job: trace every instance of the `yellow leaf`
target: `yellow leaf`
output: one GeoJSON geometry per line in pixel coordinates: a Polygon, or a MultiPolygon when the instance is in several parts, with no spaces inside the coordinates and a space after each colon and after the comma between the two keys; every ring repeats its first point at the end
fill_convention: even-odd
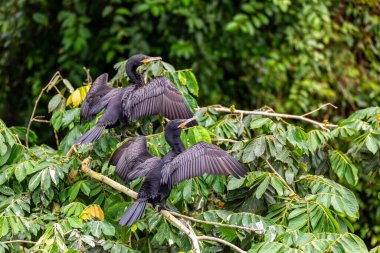
{"type": "Polygon", "coordinates": [[[68,98],[66,102],[66,106],[70,105],[72,102],[72,93],[68,98]]]}
{"type": "Polygon", "coordinates": [[[86,85],[77,89],[72,93],[71,94],[68,98],[66,104],[66,106],[69,106],[71,104],[75,107],[77,107],[85,98],[91,86],[90,85],[86,85]]]}
{"type": "Polygon", "coordinates": [[[87,86],[83,86],[78,89],[79,90],[82,101],[84,100],[91,86],[92,85],[85,85],[87,86]]]}
{"type": "Polygon", "coordinates": [[[72,95],[72,102],[74,106],[75,107],[79,105],[81,101],[81,97],[80,92],[78,89],[74,91],[72,95]]]}
{"type": "Polygon", "coordinates": [[[80,217],[82,220],[86,220],[90,219],[97,218],[97,219],[102,221],[104,218],[104,214],[100,206],[95,204],[93,204],[84,209],[80,217]]]}

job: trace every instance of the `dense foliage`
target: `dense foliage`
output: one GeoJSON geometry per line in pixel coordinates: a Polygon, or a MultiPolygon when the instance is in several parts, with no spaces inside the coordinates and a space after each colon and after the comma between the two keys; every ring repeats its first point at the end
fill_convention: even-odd
{"type": "MultiPolygon", "coordinates": [[[[380,201],[379,168],[380,140],[379,135],[380,107],[371,107],[353,113],[330,131],[319,129],[316,125],[287,120],[283,118],[236,114],[233,107],[230,113],[221,113],[213,106],[196,110],[200,125],[184,131],[181,137],[187,147],[199,141],[214,142],[230,152],[250,170],[247,178],[239,179],[206,175],[192,180],[187,180],[174,188],[171,194],[169,208],[202,220],[264,229],[264,232],[255,232],[188,221],[195,233],[214,236],[224,239],[251,253],[258,252],[368,252],[367,248],[375,247],[379,242],[380,201]]],[[[80,170],[81,162],[86,157],[92,157],[91,168],[119,181],[112,167],[107,162],[114,149],[120,145],[114,130],[104,135],[92,145],[81,146],[70,158],[66,154],[77,137],[92,126],[94,122],[81,125],[79,121],[79,107],[88,89],[88,85],[72,90],[69,81],[56,74],[45,90],[58,93],[51,97],[48,108],[52,115],[49,123],[56,133],[57,150],[44,144],[27,147],[23,144],[26,129],[18,127],[8,127],[0,121],[0,252],[44,251],[51,252],[77,252],[89,249],[93,252],[153,252],[188,251],[192,249],[188,237],[149,207],[144,217],[129,229],[120,227],[117,223],[126,207],[133,201],[109,186],[88,176],[80,170]]],[[[175,71],[166,63],[154,63],[142,70],[147,78],[157,75],[165,75],[173,81],[184,95],[189,105],[195,110],[197,105],[195,98],[198,94],[198,82],[190,70],[175,71]]],[[[130,136],[141,134],[147,135],[151,154],[162,156],[169,150],[161,131],[165,120],[157,117],[138,121],[128,132],[130,136]]],[[[202,252],[231,252],[230,248],[222,244],[202,241],[202,252]]],[[[113,85],[125,83],[123,62],[117,64],[118,73],[113,79],[113,85]]],[[[141,181],[134,181],[129,187],[137,190],[141,181]]],[[[32,130],[30,141],[35,143],[35,135],[32,130]]]]}
{"type": "MultiPolygon", "coordinates": [[[[341,109],[332,115],[344,118],[357,109],[379,105],[380,45],[380,4],[378,0],[300,0],[296,1],[284,0],[261,1],[255,0],[236,1],[224,0],[199,1],[195,0],[154,0],[134,1],[130,0],[90,1],[63,0],[59,1],[35,0],[9,0],[0,4],[0,50],[2,54],[0,61],[0,81],[2,89],[0,96],[0,117],[12,124],[25,125],[32,108],[32,104],[43,84],[48,82],[52,69],[58,69],[78,88],[86,75],[82,70],[83,66],[89,67],[94,75],[112,71],[112,63],[120,61],[137,52],[152,55],[160,55],[179,68],[192,68],[201,83],[200,104],[236,104],[238,108],[259,108],[267,104],[279,112],[300,113],[314,109],[321,103],[332,102],[341,109]],[[13,91],[18,91],[18,96],[13,95],[13,91]]],[[[42,142],[47,139],[50,129],[41,127],[38,131],[42,142]]]]}

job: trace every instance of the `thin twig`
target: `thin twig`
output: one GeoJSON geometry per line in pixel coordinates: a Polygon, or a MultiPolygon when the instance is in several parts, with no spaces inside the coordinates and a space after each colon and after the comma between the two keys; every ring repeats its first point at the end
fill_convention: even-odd
{"type": "Polygon", "coordinates": [[[299,195],[289,186],[285,180],[274,168],[268,160],[265,160],[265,162],[274,174],[284,183],[286,187],[292,194],[293,197],[294,195],[297,199],[301,199],[299,195]]]}
{"type": "Polygon", "coordinates": [[[254,115],[258,115],[272,117],[276,117],[290,119],[294,119],[304,121],[318,126],[322,129],[325,130],[329,130],[329,128],[335,128],[338,126],[334,124],[325,124],[305,117],[297,115],[285,114],[271,112],[259,111],[252,111],[240,110],[236,109],[232,110],[230,108],[224,107],[214,107],[214,110],[218,112],[231,113],[237,114],[254,115]]]}
{"type": "MultiPolygon", "coordinates": [[[[199,245],[199,240],[203,240],[214,241],[221,243],[230,247],[235,250],[242,253],[245,252],[236,246],[222,239],[217,238],[208,236],[196,236],[195,233],[188,228],[179,220],[172,215],[169,211],[165,210],[161,210],[160,212],[163,217],[176,227],[183,232],[189,237],[192,242],[193,248],[196,253],[201,253],[199,245]]],[[[89,176],[94,179],[100,181],[125,194],[135,199],[136,199],[138,194],[134,191],[105,176],[101,174],[90,169],[89,167],[91,160],[91,156],[83,160],[81,170],[89,176]]]]}
{"type": "Polygon", "coordinates": [[[304,117],[318,111],[323,108],[327,106],[330,106],[334,108],[335,109],[339,108],[338,107],[330,103],[328,103],[321,105],[321,106],[314,110],[305,114],[304,114],[300,116],[304,117]]]}
{"type": "MultiPolygon", "coordinates": [[[[34,116],[39,102],[41,98],[44,93],[48,88],[51,84],[51,82],[55,79],[57,75],[63,79],[59,72],[60,71],[57,71],[50,80],[48,84],[43,88],[38,96],[34,105],[30,119],[28,123],[25,139],[26,148],[27,147],[29,147],[29,137],[31,125],[32,123],[35,118],[34,116]]],[[[55,84],[54,85],[55,87],[55,84]]]]}
{"type": "Polygon", "coordinates": [[[36,122],[46,123],[50,123],[50,121],[46,120],[39,119],[35,118],[31,119],[36,122]]]}
{"type": "Polygon", "coordinates": [[[37,242],[25,240],[12,240],[10,241],[0,241],[0,244],[6,244],[19,243],[23,243],[36,244],[37,242]]]}
{"type": "MultiPolygon", "coordinates": [[[[37,106],[43,94],[44,93],[48,86],[45,86],[41,91],[34,105],[34,106],[31,117],[30,118],[27,128],[25,140],[26,147],[30,148],[29,147],[29,137],[31,125],[33,121],[35,112],[36,112],[37,106]]],[[[53,79],[55,76],[54,74],[53,79]]]]}
{"type": "Polygon", "coordinates": [[[16,133],[15,136],[17,140],[17,142],[21,145],[23,145],[18,135],[16,133]]]}
{"type": "Polygon", "coordinates": [[[261,232],[265,230],[261,229],[257,229],[250,227],[245,227],[236,225],[232,225],[223,223],[214,222],[201,220],[188,216],[179,213],[173,212],[169,212],[174,216],[180,217],[182,218],[193,221],[194,222],[200,223],[217,226],[222,227],[234,228],[239,229],[246,230],[254,232],[261,232]]]}
{"type": "Polygon", "coordinates": [[[228,246],[236,251],[240,253],[247,253],[247,252],[241,249],[235,245],[231,243],[226,241],[219,238],[208,236],[198,236],[197,239],[200,240],[215,241],[228,246]]]}
{"type": "Polygon", "coordinates": [[[218,138],[215,138],[211,139],[211,141],[218,142],[226,142],[235,143],[239,141],[231,139],[218,138]]]}

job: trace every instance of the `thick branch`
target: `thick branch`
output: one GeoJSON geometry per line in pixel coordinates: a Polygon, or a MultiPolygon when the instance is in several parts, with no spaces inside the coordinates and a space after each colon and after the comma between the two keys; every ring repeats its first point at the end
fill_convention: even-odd
{"type": "Polygon", "coordinates": [[[253,115],[258,115],[272,117],[276,117],[288,119],[294,119],[304,121],[318,126],[322,129],[325,130],[329,130],[329,128],[334,128],[338,126],[334,124],[326,124],[307,118],[303,116],[287,114],[275,113],[275,112],[255,111],[248,111],[244,110],[232,109],[225,107],[215,107],[214,109],[219,112],[232,113],[240,114],[253,115]]]}
{"type": "MultiPolygon", "coordinates": [[[[195,233],[188,228],[179,220],[172,215],[169,211],[165,210],[161,210],[160,212],[163,217],[176,227],[187,235],[190,239],[192,241],[193,247],[196,253],[201,253],[199,244],[199,240],[203,240],[214,241],[224,244],[240,252],[245,252],[236,246],[224,240],[218,238],[207,236],[196,236],[195,233]]],[[[137,198],[137,193],[134,191],[105,176],[101,174],[90,169],[89,166],[91,161],[91,157],[89,157],[83,160],[81,170],[89,176],[108,185],[117,190],[122,192],[127,195],[135,199],[137,198]]]]}

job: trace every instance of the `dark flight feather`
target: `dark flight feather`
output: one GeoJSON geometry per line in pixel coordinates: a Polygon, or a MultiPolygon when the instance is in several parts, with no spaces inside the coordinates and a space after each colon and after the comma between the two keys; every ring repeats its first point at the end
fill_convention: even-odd
{"type": "Polygon", "coordinates": [[[246,170],[229,154],[217,146],[205,142],[201,142],[194,145],[174,158],[171,162],[165,165],[162,170],[162,174],[161,183],[164,184],[174,185],[184,180],[202,175],[206,173],[216,175],[231,175],[237,177],[241,177],[246,174],[246,170]]]}
{"type": "Polygon", "coordinates": [[[86,121],[91,121],[95,118],[97,113],[92,112],[92,108],[97,105],[98,105],[98,103],[101,99],[103,97],[113,89],[107,84],[108,78],[108,74],[104,73],[103,74],[96,78],[96,79],[91,86],[87,94],[85,99],[82,104],[80,111],[80,118],[81,122],[86,121]]]}
{"type": "Polygon", "coordinates": [[[124,110],[125,116],[132,120],[134,120],[146,116],[150,116],[159,114],[170,119],[186,119],[191,118],[193,114],[183,98],[182,95],[178,89],[170,80],[165,77],[157,77],[150,82],[145,86],[140,87],[127,97],[124,99],[124,110]]]}
{"type": "Polygon", "coordinates": [[[161,159],[152,156],[147,150],[147,144],[145,136],[139,136],[127,141],[115,151],[110,160],[110,164],[116,166],[116,171],[119,177],[124,180],[124,182],[128,183],[133,180],[137,178],[145,175],[146,174],[141,174],[144,168],[143,167],[141,172],[139,167],[141,164],[146,163],[152,159],[152,161],[159,160],[161,159]]]}

